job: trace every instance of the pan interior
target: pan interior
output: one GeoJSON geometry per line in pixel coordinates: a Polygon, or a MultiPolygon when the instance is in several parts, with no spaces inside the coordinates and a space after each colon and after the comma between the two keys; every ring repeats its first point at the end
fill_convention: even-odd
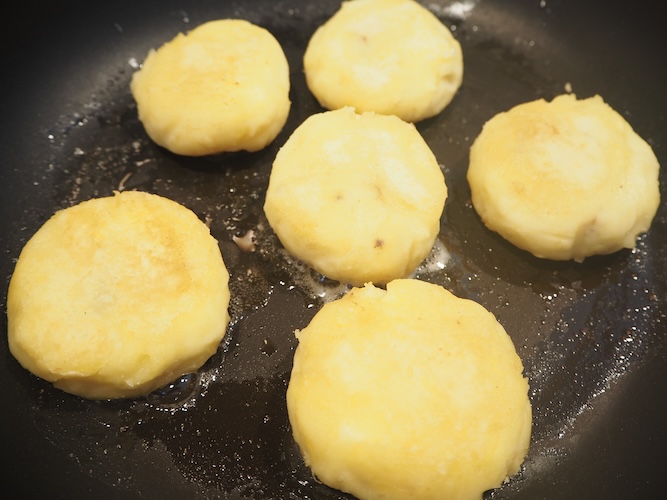
{"type": "MultiPolygon", "coordinates": [[[[41,487],[83,496],[92,489],[125,498],[132,492],[146,499],[174,495],[184,498],[347,498],[313,480],[291,438],[284,397],[296,341],[292,331],[305,325],[323,303],[345,293],[345,287],[327,280],[290,258],[282,249],[261,211],[273,157],[292,131],[307,117],[322,110],[306,88],[301,57],[311,33],[337,9],[338,2],[292,2],[201,2],[184,7],[177,1],[150,3],[113,2],[103,6],[71,3],[57,11],[43,6],[8,43],[6,67],[16,70],[3,78],[0,188],[2,192],[3,275],[7,284],[22,245],[54,211],[117,190],[143,189],[185,204],[205,221],[219,242],[231,275],[231,327],[223,345],[202,369],[145,398],[129,401],[89,402],[64,394],[24,372],[2,345],[7,447],[17,450],[11,476],[24,479],[38,452],[51,456],[41,487]],[[283,46],[291,68],[292,108],[287,124],[276,140],[263,151],[193,159],[171,155],[146,137],[129,90],[129,80],[149,49],[209,19],[239,17],[268,28],[283,46]],[[69,473],[80,479],[79,486],[63,483],[69,473]],[[252,252],[237,242],[252,239],[252,252]]],[[[630,451],[597,441],[599,431],[624,416],[622,407],[630,389],[651,391],[637,404],[652,411],[648,423],[665,416],[665,402],[656,407],[650,401],[665,385],[642,385],[644,372],[665,379],[665,368],[654,368],[665,357],[664,290],[666,257],[664,248],[665,210],[661,207],[650,232],[639,240],[637,248],[577,263],[536,260],[485,229],[473,209],[465,177],[469,147],[486,120],[518,103],[542,97],[549,99],[570,88],[582,98],[599,92],[651,145],[663,164],[665,157],[663,86],[667,79],[651,37],[635,31],[620,8],[603,5],[611,22],[589,23],[603,2],[577,7],[565,2],[436,2],[426,4],[454,33],[464,51],[464,83],[454,100],[440,115],[417,125],[445,172],[449,193],[438,242],[415,276],[442,285],[458,295],[478,301],[494,313],[513,339],[530,381],[534,418],[532,445],[521,474],[488,498],[554,498],[586,488],[586,480],[573,472],[579,467],[590,468],[594,477],[605,478],[607,473],[585,460],[599,450],[630,451]]],[[[653,454],[655,443],[639,454],[653,454]]]]}

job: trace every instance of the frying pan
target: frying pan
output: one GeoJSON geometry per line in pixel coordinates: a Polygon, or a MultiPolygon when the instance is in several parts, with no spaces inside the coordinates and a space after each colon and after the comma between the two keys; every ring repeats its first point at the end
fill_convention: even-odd
{"type": "MultiPolygon", "coordinates": [[[[23,244],[56,210],[121,189],[143,190],[167,196],[187,206],[209,224],[231,272],[232,322],[220,350],[201,370],[144,399],[90,402],[61,392],[21,368],[8,351],[6,337],[0,343],[2,487],[26,498],[169,498],[340,499],[348,496],[317,483],[303,464],[291,437],[284,398],[296,342],[292,330],[305,326],[321,305],[342,291],[286,257],[261,211],[273,157],[292,131],[310,114],[322,111],[306,88],[301,58],[310,34],[338,8],[339,0],[311,2],[297,0],[53,2],[24,0],[8,16],[3,32],[0,107],[1,273],[3,281],[1,331],[6,331],[6,287],[23,244]],[[127,84],[148,50],[205,21],[228,17],[245,18],[270,30],[283,46],[290,64],[292,109],[284,130],[265,151],[202,158],[181,158],[154,145],[143,131],[127,84]],[[255,251],[243,251],[233,240],[253,230],[255,251]]],[[[530,451],[520,475],[485,497],[494,499],[655,498],[667,484],[663,468],[667,418],[666,215],[663,203],[648,234],[641,237],[637,248],[579,263],[540,261],[486,230],[473,210],[465,177],[469,147],[486,120],[516,104],[542,97],[550,99],[569,88],[581,98],[599,94],[651,144],[662,165],[667,164],[665,32],[655,4],[626,2],[558,0],[435,0],[424,3],[452,30],[464,50],[465,80],[453,102],[438,116],[417,125],[443,167],[450,193],[442,220],[440,265],[422,265],[415,276],[440,284],[491,309],[513,338],[530,382],[534,421],[530,451]]]]}

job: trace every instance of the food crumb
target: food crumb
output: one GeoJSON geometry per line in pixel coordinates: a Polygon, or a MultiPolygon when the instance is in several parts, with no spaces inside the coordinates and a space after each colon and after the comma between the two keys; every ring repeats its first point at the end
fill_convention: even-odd
{"type": "Polygon", "coordinates": [[[250,229],[242,236],[233,236],[232,238],[234,242],[242,251],[247,252],[254,252],[256,248],[254,238],[254,230],[250,229]]]}

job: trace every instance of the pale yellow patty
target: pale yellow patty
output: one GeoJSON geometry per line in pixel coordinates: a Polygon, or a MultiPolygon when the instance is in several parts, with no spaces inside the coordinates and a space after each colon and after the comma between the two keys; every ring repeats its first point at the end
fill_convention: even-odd
{"type": "Polygon", "coordinates": [[[369,111],[385,114],[394,114],[407,121],[414,122],[439,114],[451,101],[462,83],[463,69],[463,57],[460,45],[448,29],[428,10],[412,0],[354,0],[343,2],[339,10],[324,24],[318,28],[310,40],[304,56],[304,67],[308,87],[323,107],[331,110],[352,105],[358,112],[369,111]]]}
{"type": "Polygon", "coordinates": [[[149,136],[158,144],[178,154],[196,156],[244,150],[255,151],[262,149],[274,140],[285,124],[290,108],[289,92],[290,88],[288,62],[278,41],[265,29],[243,20],[226,19],[206,22],[186,34],[180,34],[156,50],[151,50],[139,70],[133,76],[130,89],[137,103],[139,116],[149,136]]]}
{"type": "Polygon", "coordinates": [[[394,116],[377,115],[372,113],[356,114],[350,107],[312,115],[295,130],[278,153],[272,168],[264,208],[267,219],[284,246],[290,253],[327,277],[346,283],[361,285],[367,282],[382,283],[409,275],[429,253],[439,232],[440,220],[447,194],[444,177],[432,152],[412,123],[407,123],[394,116]]]}
{"type": "Polygon", "coordinates": [[[22,250],[10,283],[7,302],[9,347],[16,359],[28,370],[67,392],[91,399],[121,398],[144,395],[188,373],[196,371],[215,353],[228,325],[229,277],[217,243],[204,223],[190,210],[175,202],[159,196],[140,192],[122,192],[110,197],[94,199],[57,212],[35,233],[22,250]]]}
{"type": "Polygon", "coordinates": [[[658,161],[649,144],[636,134],[627,121],[598,96],[579,100],[573,95],[557,96],[551,103],[541,99],[519,105],[490,119],[484,126],[471,148],[468,175],[473,204],[485,225],[519,247],[543,258],[581,261],[592,255],[612,253],[623,248],[634,248],[639,234],[648,231],[660,201],[658,161]]]}
{"type": "Polygon", "coordinates": [[[390,281],[385,290],[368,285],[353,289],[342,298],[324,305],[306,328],[297,332],[298,344],[287,392],[287,407],[294,437],[317,480],[363,499],[481,499],[484,491],[501,486],[503,480],[517,472],[527,453],[531,432],[532,412],[522,365],[509,336],[491,313],[475,302],[458,298],[442,287],[417,280],[390,281]]]}

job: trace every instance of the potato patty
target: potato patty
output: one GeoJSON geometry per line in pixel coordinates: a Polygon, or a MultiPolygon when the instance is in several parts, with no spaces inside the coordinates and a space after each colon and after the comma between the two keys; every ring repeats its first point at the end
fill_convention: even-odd
{"type": "Polygon", "coordinates": [[[324,108],[333,109],[350,106],[361,112],[370,111],[398,116],[406,121],[416,122],[440,113],[452,100],[461,84],[463,75],[463,57],[460,45],[448,29],[436,16],[413,0],[356,0],[343,2],[339,10],[313,34],[304,53],[304,68],[308,87],[324,108]]]}
{"type": "Polygon", "coordinates": [[[626,120],[598,96],[579,100],[573,95],[564,94],[549,102],[542,99],[521,104],[490,119],[472,145],[468,175],[473,204],[485,225],[519,247],[543,258],[581,261],[592,255],[613,253],[623,248],[635,248],[637,236],[648,230],[660,202],[658,161],[650,146],[631,127],[626,120]]]}
{"type": "Polygon", "coordinates": [[[325,276],[346,283],[361,285],[367,282],[382,283],[409,275],[430,252],[440,229],[440,220],[447,194],[444,176],[431,150],[413,125],[395,117],[371,113],[357,114],[350,107],[312,115],[298,127],[277,154],[271,172],[264,208],[269,223],[287,250],[325,276]]]}
{"type": "Polygon", "coordinates": [[[361,499],[481,499],[484,491],[500,486],[505,479],[518,471],[527,453],[531,432],[532,412],[522,365],[510,338],[492,314],[474,301],[458,298],[440,286],[410,279],[390,281],[385,290],[370,285],[353,289],[341,299],[325,304],[305,328],[297,332],[298,344],[287,392],[287,407],[294,437],[315,477],[330,486],[352,494],[361,499]]]}
{"type": "Polygon", "coordinates": [[[91,399],[123,398],[144,395],[186,374],[197,370],[215,353],[228,325],[229,277],[217,243],[204,223],[190,210],[175,202],[159,196],[140,192],[122,192],[110,197],[93,199],[57,212],[35,233],[22,250],[11,278],[8,294],[8,339],[11,352],[26,369],[67,392],[91,399]]]}
{"type": "Polygon", "coordinates": [[[224,19],[204,23],[186,34],[180,34],[156,50],[151,50],[140,68],[133,76],[130,89],[137,103],[139,117],[149,135],[156,143],[177,154],[192,156],[199,156],[238,151],[257,151],[267,146],[284,127],[290,108],[289,92],[290,88],[288,61],[279,43],[270,32],[245,20],[235,19],[224,19]]]}

